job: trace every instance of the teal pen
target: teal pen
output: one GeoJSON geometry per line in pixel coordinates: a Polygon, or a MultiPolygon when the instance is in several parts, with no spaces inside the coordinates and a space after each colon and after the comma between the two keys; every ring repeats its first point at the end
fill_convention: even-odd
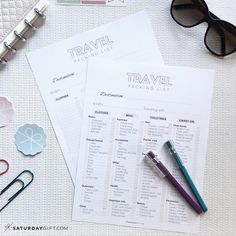
{"type": "Polygon", "coordinates": [[[165,143],[169,150],[171,154],[171,155],[176,162],[183,176],[191,190],[195,197],[197,201],[201,207],[203,211],[204,212],[206,212],[208,210],[206,205],[203,200],[201,196],[193,182],[187,170],[183,164],[182,159],[181,161],[180,157],[176,151],[174,145],[172,141],[168,141],[165,143]]]}

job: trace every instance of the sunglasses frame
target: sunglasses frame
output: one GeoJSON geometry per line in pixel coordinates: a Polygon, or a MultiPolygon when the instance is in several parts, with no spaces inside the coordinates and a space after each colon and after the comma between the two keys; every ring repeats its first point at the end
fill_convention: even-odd
{"type": "Polygon", "coordinates": [[[205,17],[200,21],[193,25],[189,26],[184,25],[177,21],[174,16],[173,11],[174,4],[176,0],[172,0],[171,6],[170,9],[170,13],[172,17],[175,22],[183,27],[187,28],[191,28],[196,26],[204,22],[206,22],[208,25],[204,38],[204,43],[207,49],[214,55],[222,57],[227,56],[236,52],[236,48],[231,52],[222,54],[218,54],[211,50],[206,41],[207,35],[211,27],[215,24],[224,23],[228,24],[232,27],[235,28],[235,33],[236,31],[236,26],[235,26],[229,22],[222,20],[211,12],[210,11],[207,4],[204,0],[201,0],[201,1],[204,5],[206,11],[205,13],[205,17]]]}

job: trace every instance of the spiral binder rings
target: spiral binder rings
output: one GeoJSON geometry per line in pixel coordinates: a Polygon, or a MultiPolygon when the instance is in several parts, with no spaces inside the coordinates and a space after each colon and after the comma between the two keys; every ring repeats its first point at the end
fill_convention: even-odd
{"type": "Polygon", "coordinates": [[[17,25],[0,43],[0,65],[2,65],[6,64],[13,54],[19,49],[20,49],[27,40],[38,27],[44,22],[45,18],[45,17],[44,13],[48,5],[48,4],[47,0],[39,0],[37,3],[25,16],[17,25]]]}

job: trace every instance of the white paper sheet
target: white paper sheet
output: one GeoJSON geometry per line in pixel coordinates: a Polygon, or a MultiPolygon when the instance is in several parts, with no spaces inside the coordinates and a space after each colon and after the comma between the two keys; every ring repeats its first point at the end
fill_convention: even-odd
{"type": "Polygon", "coordinates": [[[187,68],[167,67],[159,67],[158,65],[122,64],[94,59],[89,61],[87,83],[81,137],[81,145],[79,158],[75,192],[73,214],[73,220],[139,227],[194,233],[198,231],[200,218],[168,183],[165,179],[158,177],[143,160],[144,154],[151,150],[160,154],[162,160],[180,182],[186,187],[182,178],[173,161],[163,146],[167,140],[173,139],[180,155],[199,189],[202,189],[207,144],[208,128],[214,77],[214,71],[187,68]]]}
{"type": "Polygon", "coordinates": [[[76,170],[79,148],[79,142],[81,123],[82,106],[84,94],[84,89],[86,77],[86,63],[88,58],[97,56],[112,59],[119,61],[129,60],[137,62],[154,62],[162,64],[162,58],[156,43],[150,22],[146,13],[144,11],[125,17],[112,23],[107,24],[93,30],[78,35],[68,39],[30,53],[27,56],[38,85],[60,145],[73,181],[75,183],[76,170]]]}

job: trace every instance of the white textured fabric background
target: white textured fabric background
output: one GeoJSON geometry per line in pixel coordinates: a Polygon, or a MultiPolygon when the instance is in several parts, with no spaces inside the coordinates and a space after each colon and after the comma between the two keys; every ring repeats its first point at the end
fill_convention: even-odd
{"type": "MultiPolygon", "coordinates": [[[[236,230],[236,130],[236,55],[221,59],[210,55],[204,46],[203,41],[206,25],[202,25],[191,29],[183,29],[171,19],[169,12],[170,0],[130,0],[127,8],[80,7],[74,6],[56,6],[54,0],[51,0],[47,13],[47,22],[15,57],[4,70],[0,72],[0,96],[7,96],[14,104],[16,114],[13,122],[7,127],[0,129],[0,157],[6,158],[10,164],[10,171],[0,178],[0,189],[24,169],[31,169],[35,174],[35,179],[31,186],[26,190],[0,214],[0,235],[65,235],[78,236],[82,235],[91,236],[99,235],[104,236],[112,235],[145,236],[166,236],[183,235],[178,233],[105,225],[99,225],[87,223],[72,222],[71,217],[73,194],[73,186],[52,127],[29,66],[26,59],[25,54],[30,51],[44,46],[73,35],[93,28],[139,10],[146,9],[151,19],[157,40],[165,62],[168,65],[188,66],[203,68],[211,68],[216,70],[216,76],[209,137],[208,150],[204,182],[204,197],[209,208],[209,212],[202,217],[199,236],[236,236],[236,230]],[[34,158],[23,157],[16,149],[14,145],[14,134],[17,128],[27,122],[36,122],[44,128],[48,138],[47,148],[39,155],[34,158]],[[38,232],[5,230],[5,226],[12,223],[16,226],[63,226],[68,227],[67,231],[42,231],[38,232]]],[[[208,0],[209,7],[217,16],[236,24],[236,5],[235,0],[208,0]]]]}

